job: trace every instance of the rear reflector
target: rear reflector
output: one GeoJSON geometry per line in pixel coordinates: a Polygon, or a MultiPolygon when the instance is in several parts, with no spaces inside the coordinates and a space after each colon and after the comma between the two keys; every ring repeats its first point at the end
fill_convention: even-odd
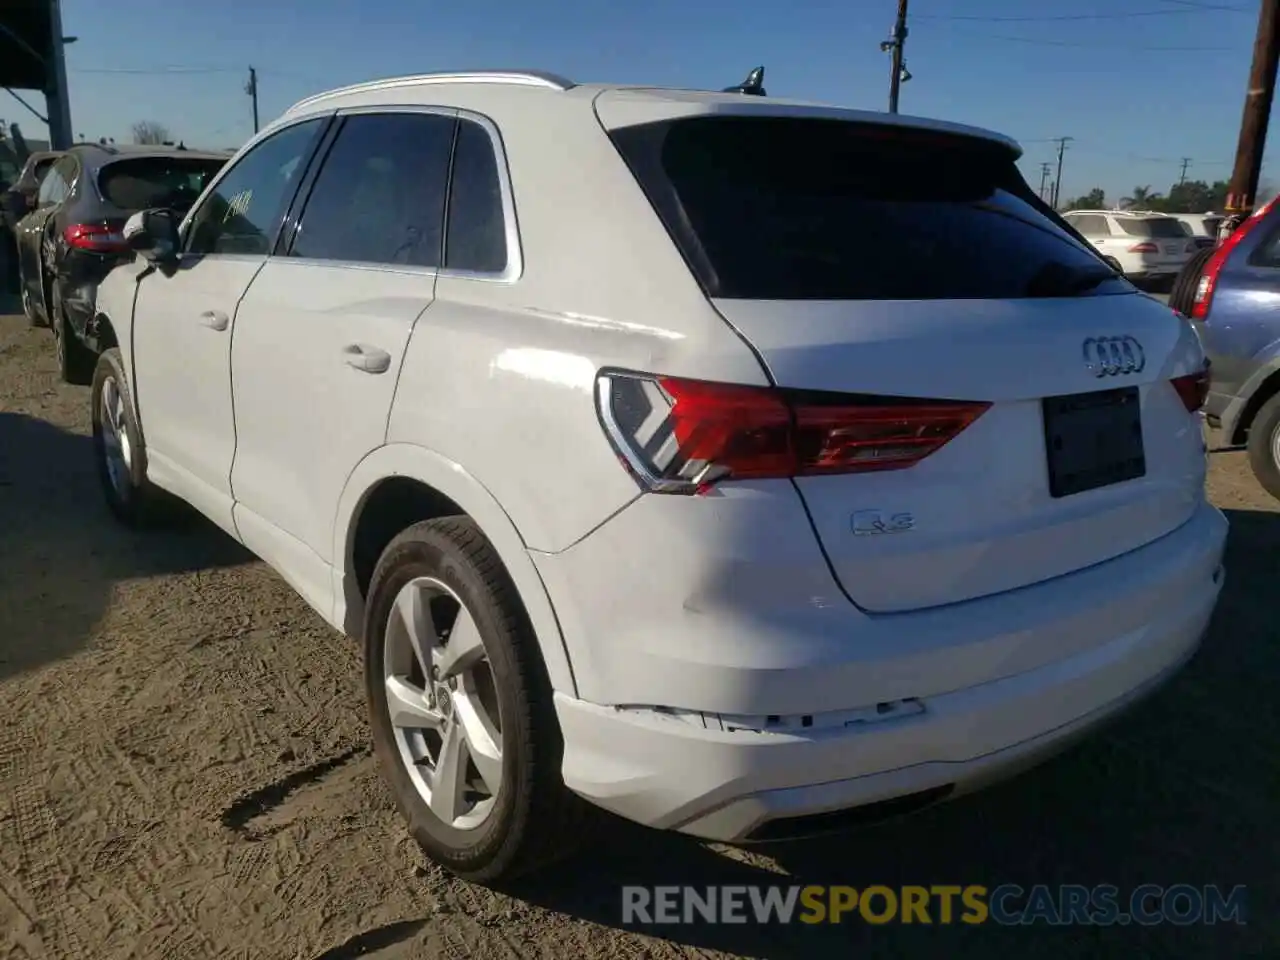
{"type": "Polygon", "coordinates": [[[1194,413],[1200,410],[1204,405],[1206,401],[1210,383],[1209,371],[1207,365],[1205,369],[1195,373],[1174,378],[1170,381],[1189,412],[1194,413]]]}
{"type": "Polygon", "coordinates": [[[1158,254],[1160,250],[1159,246],[1153,242],[1143,242],[1134,245],[1127,249],[1129,253],[1145,253],[1158,254]]]}
{"type": "Polygon", "coordinates": [[[688,494],[702,492],[720,480],[778,478],[904,469],[919,463],[959,434],[989,408],[989,403],[910,399],[805,391],[716,383],[650,375],[609,372],[597,376],[597,408],[607,434],[628,469],[645,488],[656,492],[688,494]]]}
{"type": "Polygon", "coordinates": [[[73,224],[65,228],[63,236],[68,246],[89,252],[102,253],[116,253],[127,252],[129,248],[121,231],[109,223],[95,223],[73,224]]]}

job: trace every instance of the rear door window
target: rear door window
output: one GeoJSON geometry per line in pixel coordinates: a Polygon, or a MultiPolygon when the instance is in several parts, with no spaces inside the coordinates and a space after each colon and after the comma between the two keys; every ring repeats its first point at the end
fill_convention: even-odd
{"type": "Polygon", "coordinates": [[[1187,235],[1180,221],[1170,217],[1148,218],[1118,217],[1117,221],[1124,232],[1131,236],[1152,239],[1185,239],[1187,235]]]}
{"type": "Polygon", "coordinates": [[[51,168],[48,174],[41,183],[38,193],[38,205],[42,207],[54,205],[63,201],[69,194],[74,180],[77,167],[74,157],[66,156],[57,161],[51,168]]]}
{"type": "Polygon", "coordinates": [[[99,188],[104,200],[121,210],[134,211],[162,207],[186,212],[226,162],[213,159],[154,157],[141,157],[114,161],[102,168],[98,176],[99,188]]]}
{"type": "MultiPolygon", "coordinates": [[[[836,120],[762,116],[692,118],[621,128],[610,134],[710,297],[760,299],[1004,299],[1046,295],[1044,278],[1099,274],[1099,256],[1066,231],[1061,220],[1036,199],[1017,170],[1013,152],[1001,144],[965,137],[836,120]]],[[[1078,292],[1125,292],[1131,288],[1113,276],[1078,292]]]]}
{"type": "Polygon", "coordinates": [[[456,119],[438,114],[416,112],[356,115],[347,118],[319,173],[304,210],[290,252],[291,256],[323,260],[438,268],[440,262],[448,172],[456,119]]]}

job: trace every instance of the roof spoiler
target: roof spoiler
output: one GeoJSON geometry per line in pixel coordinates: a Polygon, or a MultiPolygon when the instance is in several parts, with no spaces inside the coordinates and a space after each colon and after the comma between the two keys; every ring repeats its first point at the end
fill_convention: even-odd
{"type": "Polygon", "coordinates": [[[744,81],[739,85],[724,88],[722,92],[764,97],[768,95],[763,86],[764,66],[762,65],[751,70],[744,81]]]}

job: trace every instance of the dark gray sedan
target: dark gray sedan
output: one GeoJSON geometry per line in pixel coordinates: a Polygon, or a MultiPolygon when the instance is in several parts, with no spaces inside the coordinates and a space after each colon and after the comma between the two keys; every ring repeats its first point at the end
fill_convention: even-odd
{"type": "Polygon", "coordinates": [[[16,228],[22,305],[32,324],[50,326],[54,331],[63,380],[74,383],[88,383],[103,345],[99,343],[94,314],[97,286],[115,266],[134,258],[120,231],[130,214],[144,209],[169,208],[183,215],[229,158],[229,152],[196,151],[174,146],[124,146],[83,143],[72,147],[54,164],[39,186],[35,208],[20,221],[16,228]]]}

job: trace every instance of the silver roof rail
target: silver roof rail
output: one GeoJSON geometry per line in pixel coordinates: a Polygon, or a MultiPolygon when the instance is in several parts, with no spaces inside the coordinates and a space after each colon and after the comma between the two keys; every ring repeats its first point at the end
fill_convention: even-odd
{"type": "Polygon", "coordinates": [[[561,91],[567,91],[576,86],[574,82],[556,74],[543,71],[509,70],[485,70],[413,75],[368,81],[331,90],[306,98],[294,104],[287,112],[292,112],[300,108],[342,95],[440,83],[490,83],[532,86],[561,91]]]}

